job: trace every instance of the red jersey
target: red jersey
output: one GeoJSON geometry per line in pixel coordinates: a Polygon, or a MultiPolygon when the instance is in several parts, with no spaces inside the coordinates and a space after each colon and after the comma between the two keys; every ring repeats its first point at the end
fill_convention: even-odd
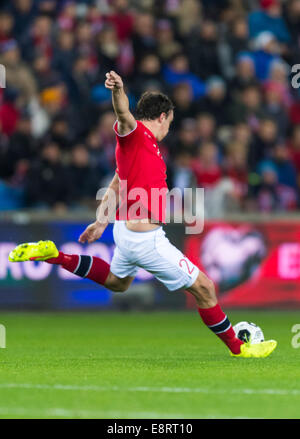
{"type": "Polygon", "coordinates": [[[114,125],[114,129],[117,138],[116,155],[117,171],[120,181],[120,205],[116,215],[116,220],[128,220],[148,218],[156,222],[165,222],[166,196],[168,191],[166,181],[166,166],[159,149],[156,139],[152,133],[142,122],[138,121],[135,129],[125,135],[120,135],[117,131],[117,120],[114,125]]]}

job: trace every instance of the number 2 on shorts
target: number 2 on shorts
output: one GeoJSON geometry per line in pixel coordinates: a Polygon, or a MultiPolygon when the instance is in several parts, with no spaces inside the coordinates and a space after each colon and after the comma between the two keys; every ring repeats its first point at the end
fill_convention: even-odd
{"type": "Polygon", "coordinates": [[[181,259],[179,262],[180,267],[183,268],[182,263],[184,262],[186,264],[187,268],[189,274],[191,275],[194,270],[195,266],[194,268],[193,266],[191,270],[188,263],[189,262],[185,259],[181,259]]]}

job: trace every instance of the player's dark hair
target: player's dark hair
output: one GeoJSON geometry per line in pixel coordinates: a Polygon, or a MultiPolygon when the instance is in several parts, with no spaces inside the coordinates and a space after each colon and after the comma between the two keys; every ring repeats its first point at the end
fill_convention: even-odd
{"type": "Polygon", "coordinates": [[[148,92],[143,93],[137,105],[136,114],[138,120],[154,120],[160,117],[161,114],[164,113],[168,116],[170,112],[174,109],[174,105],[170,98],[164,94],[160,92],[146,91],[148,92]]]}

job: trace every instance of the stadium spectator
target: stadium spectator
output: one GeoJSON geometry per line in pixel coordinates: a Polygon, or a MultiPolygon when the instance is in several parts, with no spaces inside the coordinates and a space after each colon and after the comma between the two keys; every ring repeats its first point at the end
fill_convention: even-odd
{"type": "Polygon", "coordinates": [[[36,3],[34,0],[14,0],[9,3],[8,9],[12,14],[14,18],[14,34],[17,39],[21,40],[31,26],[34,18],[37,12],[36,3]]]}
{"type": "Polygon", "coordinates": [[[297,177],[296,170],[295,166],[291,160],[288,148],[284,143],[278,142],[275,146],[273,156],[274,164],[275,162],[278,178],[278,183],[283,186],[293,189],[295,192],[295,197],[296,199],[297,185],[297,177]]]}
{"type": "Polygon", "coordinates": [[[183,82],[190,83],[193,93],[194,100],[201,97],[205,94],[205,84],[198,76],[191,72],[187,56],[183,53],[176,53],[171,59],[169,63],[164,66],[163,70],[164,80],[169,84],[173,86],[183,82]]]}
{"type": "Polygon", "coordinates": [[[257,133],[253,135],[253,143],[251,148],[249,149],[248,160],[249,170],[255,170],[259,162],[265,159],[272,157],[273,155],[274,148],[278,139],[278,129],[276,124],[273,119],[264,118],[260,121],[257,133]]]}
{"type": "Polygon", "coordinates": [[[94,208],[96,203],[96,194],[99,188],[102,177],[100,170],[96,167],[90,165],[89,153],[87,148],[81,144],[74,145],[71,155],[71,160],[69,172],[70,200],[72,207],[81,208],[87,207],[94,208]]]}
{"type": "Polygon", "coordinates": [[[201,21],[203,17],[202,12],[202,3],[197,0],[183,0],[171,2],[173,1],[166,2],[165,9],[165,13],[178,21],[178,33],[184,37],[188,35],[198,26],[201,21]]]}
{"type": "Polygon", "coordinates": [[[274,159],[263,160],[258,166],[258,171],[261,177],[261,180],[257,187],[254,189],[254,193],[257,199],[259,209],[263,211],[289,211],[296,209],[298,198],[298,192],[296,174],[295,168],[292,162],[290,161],[287,148],[279,142],[274,149],[274,159]]]}
{"type": "Polygon", "coordinates": [[[261,163],[259,169],[258,167],[259,177],[258,182],[249,188],[251,192],[253,205],[255,205],[255,208],[262,212],[267,212],[276,211],[280,209],[280,201],[278,191],[278,178],[275,165],[272,161],[265,161],[261,163]]]}
{"type": "Polygon", "coordinates": [[[202,24],[199,30],[193,32],[187,41],[187,54],[188,54],[191,71],[196,75],[203,80],[207,79],[211,76],[220,74],[220,65],[218,49],[218,32],[216,23],[206,19],[202,24]]]}
{"type": "Polygon", "coordinates": [[[282,9],[281,4],[279,0],[260,0],[260,4],[261,10],[250,13],[249,18],[249,22],[250,38],[255,38],[259,34],[264,31],[268,31],[274,34],[277,40],[282,43],[289,43],[290,39],[291,38],[285,22],[282,16],[282,9]]]}
{"type": "MultiPolygon", "coordinates": [[[[178,188],[183,193],[185,188],[191,187],[194,183],[194,174],[192,168],[192,156],[187,152],[183,151],[176,155],[176,158],[172,167],[170,170],[168,178],[170,186],[178,188]]],[[[182,204],[179,206],[174,206],[174,208],[182,208],[182,204]]]]}
{"type": "Polygon", "coordinates": [[[4,11],[0,13],[0,43],[1,45],[6,42],[12,39],[13,39],[13,34],[14,20],[12,15],[4,11]]]}
{"type": "Polygon", "coordinates": [[[99,70],[102,75],[109,71],[118,69],[118,59],[120,55],[120,46],[118,40],[116,31],[114,27],[106,24],[101,29],[98,34],[96,41],[97,46],[96,46],[99,70]]]}
{"type": "Polygon", "coordinates": [[[176,108],[176,112],[174,114],[174,119],[172,125],[177,129],[180,127],[181,123],[184,119],[193,118],[195,114],[196,109],[193,100],[193,96],[192,89],[189,83],[183,82],[176,85],[173,89],[173,93],[172,97],[176,108]]]}
{"type": "Polygon", "coordinates": [[[135,59],[136,62],[139,62],[142,57],[147,53],[152,52],[156,52],[157,48],[157,41],[155,35],[155,20],[153,16],[149,13],[138,13],[135,18],[134,29],[132,37],[132,42],[135,59]]]}
{"type": "Polygon", "coordinates": [[[205,188],[204,206],[205,208],[205,216],[208,218],[213,217],[217,218],[223,215],[228,206],[228,202],[234,195],[234,183],[230,178],[226,178],[220,165],[220,156],[218,148],[215,143],[207,141],[202,143],[198,150],[198,154],[192,164],[192,168],[194,173],[197,187],[205,188]]]}
{"type": "Polygon", "coordinates": [[[171,21],[164,19],[160,19],[157,23],[157,30],[158,54],[163,61],[167,62],[169,58],[179,52],[183,52],[183,46],[179,41],[175,39],[174,33],[171,21]]]}
{"type": "Polygon", "coordinates": [[[6,71],[6,84],[13,89],[17,89],[22,105],[24,105],[37,95],[37,85],[31,70],[23,60],[16,40],[10,40],[2,44],[2,48],[1,52],[0,61],[5,67],[6,71]]]}
{"type": "Polygon", "coordinates": [[[59,28],[65,30],[70,31],[74,30],[76,22],[76,3],[77,2],[68,0],[64,3],[60,13],[58,17],[58,24],[59,28]]]}
{"type": "Polygon", "coordinates": [[[8,141],[7,148],[5,152],[1,158],[3,169],[4,176],[7,178],[12,178],[15,173],[18,166],[22,160],[23,165],[22,169],[25,169],[25,164],[28,169],[29,167],[29,163],[33,158],[36,152],[36,143],[35,139],[31,136],[31,121],[29,115],[21,115],[16,125],[16,128],[14,132],[11,136],[8,141]]]}
{"type": "Polygon", "coordinates": [[[299,63],[299,58],[300,50],[299,46],[300,30],[300,0],[291,0],[287,2],[286,1],[286,5],[284,18],[290,34],[291,35],[291,39],[289,43],[289,48],[290,56],[289,60],[291,65],[299,63]]]}
{"type": "Polygon", "coordinates": [[[229,90],[231,95],[233,99],[240,99],[241,95],[245,88],[252,85],[259,85],[255,75],[255,64],[250,52],[241,52],[238,56],[236,62],[235,72],[230,82],[229,90]]]}
{"type": "Polygon", "coordinates": [[[112,23],[116,30],[118,39],[120,42],[127,41],[131,37],[133,30],[134,23],[134,19],[133,15],[129,10],[129,4],[128,0],[112,0],[112,12],[107,18],[108,22],[112,23]]]}
{"type": "Polygon", "coordinates": [[[20,112],[17,103],[18,97],[18,93],[16,90],[8,88],[3,94],[3,100],[0,106],[0,120],[1,130],[4,135],[9,136],[13,134],[15,130],[20,116],[20,112]]]}
{"type": "Polygon", "coordinates": [[[231,105],[231,109],[230,118],[232,123],[234,124],[242,122],[246,122],[251,128],[254,133],[258,130],[260,120],[263,118],[264,114],[262,107],[262,95],[259,87],[255,85],[248,85],[243,91],[239,99],[231,105]]]}
{"type": "Polygon", "coordinates": [[[141,94],[148,90],[159,90],[165,92],[167,87],[161,72],[161,63],[159,57],[154,53],[148,53],[141,59],[137,68],[137,72],[134,76],[134,80],[131,87],[136,99],[138,99],[141,94]]]}
{"type": "Polygon", "coordinates": [[[274,120],[277,126],[278,130],[278,135],[281,137],[286,136],[289,123],[288,116],[285,108],[284,107],[283,96],[281,92],[281,88],[279,84],[271,81],[266,84],[264,88],[265,94],[265,101],[263,106],[263,110],[266,116],[267,117],[274,120]]]}
{"type": "Polygon", "coordinates": [[[196,179],[196,183],[198,187],[203,187],[207,189],[214,187],[218,183],[219,183],[222,177],[222,170],[219,163],[218,150],[217,146],[214,143],[206,141],[207,142],[203,142],[199,148],[197,157],[192,164],[192,168],[196,179]]]}
{"type": "Polygon", "coordinates": [[[58,71],[62,73],[67,81],[68,81],[71,70],[76,57],[75,40],[73,32],[69,30],[62,30],[58,35],[58,37],[56,49],[53,55],[52,62],[53,67],[58,71]]]}
{"type": "Polygon", "coordinates": [[[197,107],[197,112],[207,112],[211,114],[214,118],[218,126],[226,125],[229,122],[228,115],[223,109],[229,106],[229,101],[227,93],[227,89],[225,81],[220,77],[216,76],[212,76],[207,80],[206,85],[206,95],[202,99],[198,100],[197,107]]]}
{"type": "Polygon", "coordinates": [[[57,144],[58,144],[60,148],[64,151],[68,151],[71,147],[72,142],[75,141],[74,137],[70,131],[70,127],[67,118],[62,114],[60,114],[54,118],[48,133],[48,137],[57,144]]]}
{"type": "Polygon", "coordinates": [[[46,15],[37,15],[34,20],[29,32],[24,35],[21,41],[21,45],[22,53],[26,61],[32,61],[32,60],[36,54],[42,54],[52,60],[54,50],[52,38],[53,22],[51,18],[46,15]]]}
{"type": "MultiPolygon", "coordinates": [[[[42,90],[52,86],[61,80],[61,75],[52,67],[50,59],[46,56],[44,54],[40,54],[35,57],[32,64],[32,69],[38,90],[38,91],[42,91],[42,90]]],[[[60,66],[57,66],[59,70],[60,66]]]]}
{"type": "Polygon", "coordinates": [[[265,81],[270,77],[270,73],[271,67],[274,61],[279,59],[280,50],[278,42],[275,37],[271,32],[265,31],[259,34],[255,39],[253,45],[254,49],[252,55],[254,61],[256,74],[257,79],[261,82],[265,81]]]}
{"type": "Polygon", "coordinates": [[[231,195],[232,202],[231,209],[240,210],[244,207],[245,201],[248,194],[248,170],[247,157],[248,151],[247,144],[237,141],[232,141],[226,145],[226,150],[223,165],[223,170],[224,176],[226,176],[230,179],[233,184],[233,189],[231,195]]]}
{"type": "Polygon", "coordinates": [[[197,151],[197,129],[195,121],[192,119],[184,119],[181,123],[178,135],[178,140],[173,143],[172,141],[173,146],[171,146],[172,150],[176,156],[184,153],[190,155],[190,157],[194,157],[197,151]]]}
{"type": "Polygon", "coordinates": [[[40,159],[36,160],[33,164],[27,178],[26,187],[27,204],[34,208],[52,208],[59,211],[67,209],[67,205],[70,201],[70,194],[71,192],[68,168],[62,164],[62,153],[58,145],[51,141],[44,144],[40,155],[40,159]]]}
{"type": "Polygon", "coordinates": [[[209,113],[199,113],[196,118],[196,123],[197,137],[200,143],[205,142],[211,142],[216,143],[217,141],[216,128],[216,122],[213,116],[209,113]]]}
{"type": "Polygon", "coordinates": [[[247,21],[243,16],[239,16],[233,21],[231,31],[228,37],[228,45],[232,53],[232,59],[234,60],[239,53],[249,50],[249,29],[247,21]]]}

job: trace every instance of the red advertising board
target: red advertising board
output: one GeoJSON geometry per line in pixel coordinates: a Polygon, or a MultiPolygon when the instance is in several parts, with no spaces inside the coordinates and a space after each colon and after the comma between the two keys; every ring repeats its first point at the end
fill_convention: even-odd
{"type": "MultiPolygon", "coordinates": [[[[214,281],[221,306],[232,308],[236,307],[271,308],[300,308],[300,223],[281,222],[256,223],[238,223],[210,222],[206,223],[204,231],[201,235],[187,235],[185,241],[185,254],[214,281]]],[[[187,307],[195,307],[194,300],[187,295],[187,307]]]]}

